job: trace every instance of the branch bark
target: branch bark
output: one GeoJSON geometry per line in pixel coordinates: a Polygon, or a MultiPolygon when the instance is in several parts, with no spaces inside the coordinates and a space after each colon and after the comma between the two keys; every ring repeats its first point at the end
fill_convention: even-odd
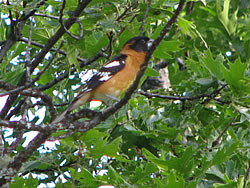
{"type": "Polygon", "coordinates": [[[187,100],[194,100],[204,98],[209,98],[213,99],[215,96],[219,94],[221,90],[225,88],[228,85],[226,84],[222,86],[219,89],[215,90],[211,93],[207,94],[203,94],[195,96],[185,96],[187,97],[181,96],[171,96],[155,94],[153,93],[141,92],[139,93],[149,98],[153,98],[154,97],[163,99],[174,100],[186,101],[187,100]]]}

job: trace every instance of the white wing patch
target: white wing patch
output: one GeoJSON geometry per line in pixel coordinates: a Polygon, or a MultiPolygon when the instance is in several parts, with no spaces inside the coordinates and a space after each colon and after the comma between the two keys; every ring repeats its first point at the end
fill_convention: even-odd
{"type": "Polygon", "coordinates": [[[110,72],[102,72],[100,76],[102,77],[98,80],[101,81],[105,81],[109,80],[112,76],[110,72]]]}
{"type": "Polygon", "coordinates": [[[102,69],[106,71],[102,72],[97,73],[97,74],[100,78],[99,77],[99,81],[105,81],[109,80],[112,76],[113,75],[112,70],[114,70],[114,68],[118,67],[124,64],[126,62],[122,61],[111,61],[111,62],[105,65],[104,65],[102,69]]]}
{"type": "Polygon", "coordinates": [[[124,62],[122,61],[113,61],[109,63],[102,67],[106,68],[110,68],[114,67],[119,66],[122,64],[124,64],[124,62]]]}

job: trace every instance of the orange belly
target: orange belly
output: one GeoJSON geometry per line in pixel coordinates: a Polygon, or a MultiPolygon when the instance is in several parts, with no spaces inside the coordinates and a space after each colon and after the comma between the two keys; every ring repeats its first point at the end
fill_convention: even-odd
{"type": "Polygon", "coordinates": [[[94,90],[94,94],[93,99],[104,100],[105,102],[105,96],[102,95],[104,95],[111,96],[115,98],[118,98],[122,93],[128,89],[128,88],[133,82],[136,76],[136,75],[140,68],[139,66],[133,66],[131,69],[130,65],[131,66],[130,64],[126,64],[126,67],[116,74],[109,80],[105,82],[99,86],[94,90]],[[104,99],[102,98],[103,96],[104,98],[104,99]]]}

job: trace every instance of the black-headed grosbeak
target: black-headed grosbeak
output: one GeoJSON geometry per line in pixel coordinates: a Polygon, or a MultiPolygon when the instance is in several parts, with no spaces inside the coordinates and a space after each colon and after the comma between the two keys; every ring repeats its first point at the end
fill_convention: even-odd
{"type": "Polygon", "coordinates": [[[137,73],[140,69],[145,60],[148,51],[153,41],[147,37],[142,36],[132,38],[125,43],[119,55],[118,55],[105,64],[101,69],[88,80],[86,84],[65,111],[55,119],[52,123],[57,123],[61,121],[67,113],[92,100],[100,100],[105,102],[111,99],[116,99],[132,84],[136,77],[137,73]]]}

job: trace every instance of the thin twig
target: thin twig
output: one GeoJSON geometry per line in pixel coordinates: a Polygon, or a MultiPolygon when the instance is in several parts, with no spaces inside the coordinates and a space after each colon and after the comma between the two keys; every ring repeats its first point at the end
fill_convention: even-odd
{"type": "MultiPolygon", "coordinates": [[[[121,34],[125,31],[126,27],[125,25],[124,27],[122,27],[120,31],[117,35],[117,37],[113,40],[116,40],[116,38],[119,38],[121,34]]],[[[136,17],[138,15],[133,15],[129,21],[128,23],[132,23],[136,17]]]]}
{"type": "Polygon", "coordinates": [[[75,187],[75,181],[77,176],[79,165],[80,157],[82,156],[81,151],[82,150],[81,147],[83,146],[79,146],[78,153],[77,154],[77,158],[76,162],[74,176],[73,174],[72,180],[72,184],[71,188],[75,187]]]}
{"type": "Polygon", "coordinates": [[[56,141],[61,140],[70,136],[76,132],[72,130],[67,130],[67,132],[65,134],[57,136],[52,136],[47,139],[47,141],[56,141]]]}
{"type": "Polygon", "coordinates": [[[87,118],[91,119],[95,117],[96,116],[102,112],[93,111],[95,110],[85,109],[83,109],[75,113],[69,114],[67,117],[69,121],[73,121],[72,122],[77,120],[81,118],[87,118]]]}
{"type": "MultiPolygon", "coordinates": [[[[52,127],[46,127],[46,129],[41,129],[44,131],[42,132],[41,132],[30,142],[26,148],[15,156],[15,158],[9,163],[8,168],[3,171],[4,173],[6,172],[5,176],[0,177],[0,187],[5,184],[12,180],[13,176],[14,178],[18,172],[18,170],[22,167],[23,163],[27,161],[29,157],[46,139],[50,136],[52,132],[56,131],[56,129],[52,127]]],[[[36,56],[32,62],[31,72],[33,72],[35,68],[39,65],[39,63],[43,61],[43,59],[52,46],[58,41],[65,32],[64,28],[60,26],[60,28],[48,41],[44,47],[36,56]]],[[[92,0],[83,0],[85,1],[80,1],[78,2],[78,6],[76,8],[72,13],[72,18],[69,18],[65,23],[65,28],[69,28],[75,23],[74,18],[74,17],[78,17],[90,2],[92,0]]],[[[8,102],[6,102],[5,107],[5,109],[1,112],[0,117],[3,118],[5,117],[12,105],[16,99],[17,94],[14,94],[9,96],[8,102]]],[[[23,85],[26,81],[26,76],[23,76],[21,80],[19,81],[18,86],[23,85]]],[[[1,56],[11,47],[8,43],[8,48],[5,47],[4,52],[0,52],[0,63],[1,61],[1,56]]],[[[28,18],[32,15],[28,14],[28,18]]],[[[25,127],[28,126],[25,123],[25,127]]],[[[43,128],[40,126],[36,126],[41,128],[43,128]]],[[[16,41],[15,39],[14,44],[16,41]]],[[[1,118],[0,121],[2,121],[1,118]]]]}
{"type": "Polygon", "coordinates": [[[79,19],[77,17],[73,18],[76,19],[73,21],[79,24],[79,29],[80,33],[79,36],[73,35],[66,27],[63,22],[63,12],[66,4],[66,0],[63,0],[62,6],[60,10],[60,14],[59,21],[62,27],[63,27],[66,32],[67,33],[73,38],[77,40],[81,39],[83,36],[83,26],[79,19]]]}
{"type": "Polygon", "coordinates": [[[247,184],[250,171],[250,160],[248,163],[248,168],[245,175],[244,179],[244,183],[243,188],[247,188],[247,184]]]}
{"type": "Polygon", "coordinates": [[[48,0],[43,0],[39,2],[35,5],[35,8],[26,14],[23,14],[19,20],[18,18],[16,22],[26,21],[27,19],[34,15],[38,8],[42,5],[44,5],[44,3],[48,0]]]}
{"type": "Polygon", "coordinates": [[[12,90],[9,91],[8,90],[8,88],[3,88],[6,90],[9,92],[7,92],[0,94],[0,98],[1,97],[15,93],[17,93],[27,88],[27,86],[22,86],[17,88],[16,89],[14,85],[12,89],[12,90]]]}
{"type": "Polygon", "coordinates": [[[231,101],[226,101],[219,98],[215,98],[217,97],[213,98],[213,100],[217,101],[221,104],[223,105],[226,104],[231,104],[233,102],[231,101]]]}
{"type": "MultiPolygon", "coordinates": [[[[48,105],[50,113],[53,119],[56,115],[56,111],[54,107],[53,101],[51,97],[47,95],[36,89],[27,89],[18,91],[22,95],[32,97],[40,98],[48,105]]],[[[18,89],[22,88],[20,87],[18,88],[16,89],[18,89]]],[[[0,85],[1,87],[1,83],[0,81],[0,85]]],[[[9,84],[8,87],[10,87],[9,84]]],[[[15,90],[10,90],[13,91],[15,90]]]]}
{"type": "Polygon", "coordinates": [[[210,94],[210,97],[209,95],[207,99],[206,99],[202,102],[200,103],[202,104],[206,104],[211,100],[215,98],[220,92],[222,90],[228,85],[226,84],[225,84],[221,86],[222,87],[214,91],[210,94]]]}
{"type": "Polygon", "coordinates": [[[134,1],[136,2],[130,3],[132,4],[127,7],[126,8],[123,13],[116,18],[116,20],[117,22],[121,20],[125,15],[126,17],[127,12],[138,4],[138,1],[134,1]]]}
{"type": "Polygon", "coordinates": [[[144,16],[139,30],[140,32],[140,34],[138,35],[143,36],[144,28],[144,24],[145,26],[147,16],[151,5],[152,4],[152,0],[148,0],[148,2],[146,10],[144,13],[144,16]]]}
{"type": "Polygon", "coordinates": [[[0,119],[0,127],[3,127],[12,128],[16,130],[20,130],[35,131],[43,132],[44,131],[46,127],[41,126],[37,126],[30,122],[17,121],[13,121],[5,120],[0,119]]]}
{"type": "Polygon", "coordinates": [[[5,156],[7,154],[9,154],[14,151],[23,140],[23,138],[24,130],[19,130],[21,131],[17,131],[17,135],[16,135],[15,139],[8,148],[7,147],[4,152],[5,156]]]}
{"type": "MultiPolygon", "coordinates": [[[[44,48],[46,46],[44,45],[34,41],[31,41],[31,44],[40,48],[44,48]]],[[[76,57],[79,62],[85,63],[87,60],[85,59],[79,58],[81,57],[76,57]]],[[[63,49],[62,51],[60,48],[59,53],[65,56],[67,56],[67,54],[63,49]]],[[[28,42],[28,39],[23,37],[18,41],[22,41],[26,43],[28,42]]],[[[48,51],[56,51],[59,49],[55,48],[52,48],[48,51]]]]}
{"type": "MultiPolygon", "coordinates": [[[[61,26],[54,35],[48,39],[48,41],[44,47],[43,47],[39,53],[37,53],[32,62],[32,69],[31,71],[33,72],[35,68],[39,65],[39,63],[43,61],[44,58],[48,51],[52,48],[55,43],[57,43],[60,38],[65,34],[65,30],[61,26]]],[[[74,23],[75,17],[79,17],[82,12],[87,6],[91,1],[92,0],[85,0],[83,1],[79,1],[78,5],[71,15],[72,15],[65,23],[65,27],[70,28],[74,23]]],[[[13,94],[8,97],[8,98],[0,114],[0,118],[5,118],[6,115],[12,106],[15,101],[17,97],[17,94],[13,94]]],[[[2,59],[8,49],[13,45],[13,41],[14,43],[21,37],[16,37],[18,38],[13,40],[11,39],[7,40],[5,44],[1,49],[0,54],[0,64],[2,59]]],[[[24,85],[25,82],[26,84],[26,76],[23,76],[18,83],[18,86],[24,85]]],[[[12,36],[17,36],[15,35],[9,35],[12,36]]],[[[0,185],[1,187],[1,183],[0,181],[0,185]]],[[[20,27],[19,30],[21,30],[20,27]]]]}
{"type": "MultiPolygon", "coordinates": [[[[81,68],[90,64],[94,62],[101,57],[108,58],[110,56],[104,53],[112,46],[112,44],[124,31],[126,27],[123,27],[117,35],[117,37],[116,38],[112,40],[112,43],[109,43],[106,47],[102,49],[93,57],[88,60],[77,57],[77,60],[81,62],[80,65],[81,68]]],[[[125,10],[116,20],[117,21],[119,21],[127,12],[129,10],[137,4],[137,2],[134,2],[126,9],[125,10]]],[[[44,14],[38,14],[38,13],[34,15],[37,16],[47,17],[53,19],[63,20],[62,15],[61,18],[53,16],[51,16],[44,14]]],[[[44,45],[36,42],[35,41],[31,41],[31,44],[39,47],[42,48],[44,47],[44,45]]],[[[66,57],[67,53],[65,51],[61,50],[60,49],[59,53],[65,55],[66,57]]],[[[132,23],[136,16],[135,14],[129,21],[129,23],[132,23]]],[[[19,40],[26,42],[27,42],[27,39],[23,37],[19,40]]],[[[49,49],[52,51],[56,51],[56,49],[54,48],[49,49]]],[[[62,7],[63,9],[63,6],[62,7]]]]}
{"type": "MultiPolygon", "coordinates": [[[[11,10],[9,10],[9,17],[11,25],[13,24],[13,18],[11,10]]],[[[6,3],[9,7],[10,5],[9,0],[7,0],[6,3]]]]}
{"type": "MultiPolygon", "coordinates": [[[[36,106],[47,106],[47,104],[43,102],[39,101],[38,102],[33,104],[29,105],[29,108],[34,108],[36,106]]],[[[68,105],[71,103],[67,102],[69,103],[54,104],[55,107],[59,107],[68,105]]]]}
{"type": "Polygon", "coordinates": [[[34,169],[26,171],[22,173],[18,176],[22,177],[26,175],[31,172],[32,173],[39,173],[37,174],[45,173],[45,174],[49,172],[55,172],[59,169],[62,169],[67,168],[67,169],[73,166],[76,162],[77,161],[71,161],[69,162],[68,162],[61,166],[62,165],[54,167],[53,165],[53,167],[49,167],[45,169],[34,169]]]}
{"type": "Polygon", "coordinates": [[[57,77],[53,80],[45,85],[37,87],[36,89],[40,91],[42,91],[46,90],[50,88],[59,82],[63,80],[68,77],[69,73],[69,72],[66,71],[66,72],[61,75],[57,77]]]}
{"type": "Polygon", "coordinates": [[[207,97],[209,98],[213,98],[220,93],[220,91],[226,87],[228,85],[226,84],[225,84],[218,89],[213,91],[212,93],[208,94],[203,94],[195,96],[188,96],[184,97],[172,96],[162,95],[150,93],[144,92],[142,91],[139,93],[149,98],[153,98],[154,97],[163,99],[174,100],[178,100],[182,101],[189,100],[194,100],[203,98],[207,97]]]}
{"type": "Polygon", "coordinates": [[[109,44],[104,48],[103,48],[93,57],[87,61],[80,63],[80,66],[81,68],[90,64],[94,62],[101,57],[108,58],[109,56],[104,52],[107,51],[109,44]]]}
{"type": "Polygon", "coordinates": [[[35,13],[34,16],[36,16],[47,17],[47,18],[59,20],[59,17],[45,14],[37,13],[35,13]]]}
{"type": "Polygon", "coordinates": [[[32,16],[30,19],[30,25],[29,32],[28,43],[26,49],[26,70],[27,78],[27,82],[30,82],[31,80],[31,72],[30,68],[31,62],[31,58],[30,54],[31,48],[32,32],[33,27],[32,16]]]}
{"type": "Polygon", "coordinates": [[[15,115],[20,112],[21,108],[25,101],[25,99],[21,99],[18,104],[14,107],[14,109],[10,111],[10,113],[6,116],[6,120],[8,120],[14,115],[15,115]]]}
{"type": "Polygon", "coordinates": [[[61,48],[62,48],[64,44],[64,40],[62,40],[59,46],[54,54],[50,59],[48,64],[46,65],[45,66],[42,71],[38,72],[36,78],[35,77],[32,81],[32,83],[34,83],[39,80],[41,75],[47,70],[52,63],[54,59],[59,52],[61,48]]]}
{"type": "Polygon", "coordinates": [[[232,118],[225,128],[217,138],[216,140],[212,142],[212,147],[214,147],[219,144],[220,141],[223,135],[229,128],[235,120],[237,118],[233,117],[235,118],[232,118]]]}
{"type": "Polygon", "coordinates": [[[22,106],[24,106],[22,111],[23,111],[21,116],[21,120],[19,121],[27,122],[28,109],[28,105],[29,99],[30,98],[26,97],[24,103],[24,105],[22,106]]]}
{"type": "Polygon", "coordinates": [[[4,156],[5,152],[4,154],[5,148],[5,144],[7,143],[4,136],[4,131],[2,127],[0,127],[0,157],[4,156]]]}

